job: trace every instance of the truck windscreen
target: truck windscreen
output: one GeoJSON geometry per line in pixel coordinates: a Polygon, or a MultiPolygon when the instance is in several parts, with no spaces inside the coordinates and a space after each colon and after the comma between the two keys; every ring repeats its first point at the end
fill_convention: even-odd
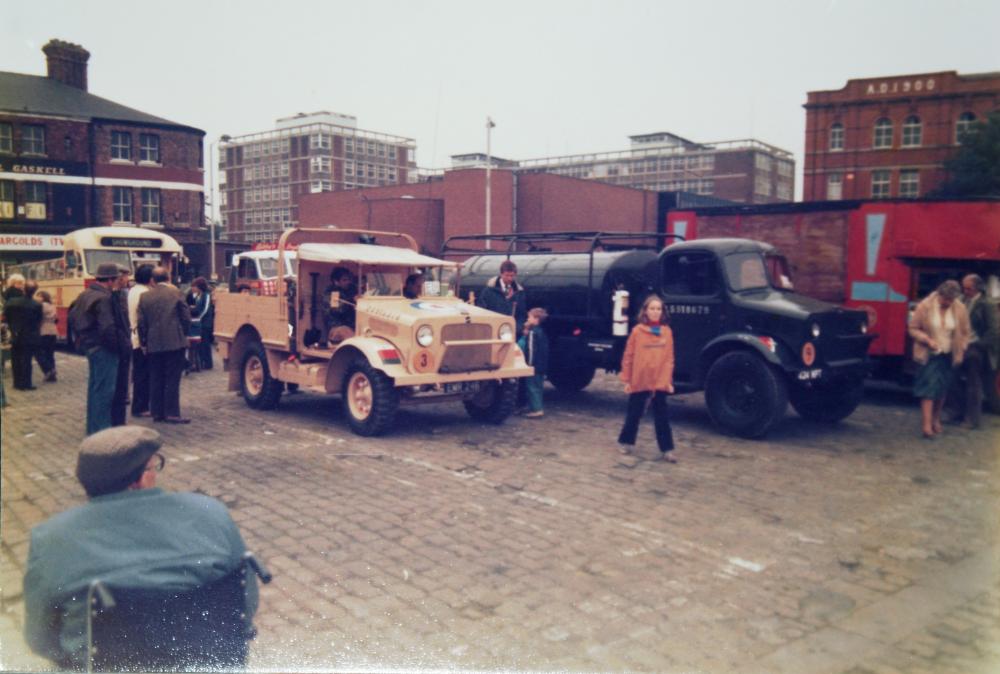
{"type": "Polygon", "coordinates": [[[737,291],[764,289],[771,287],[764,261],[759,253],[732,253],[724,257],[724,262],[727,279],[732,290],[737,291]]]}

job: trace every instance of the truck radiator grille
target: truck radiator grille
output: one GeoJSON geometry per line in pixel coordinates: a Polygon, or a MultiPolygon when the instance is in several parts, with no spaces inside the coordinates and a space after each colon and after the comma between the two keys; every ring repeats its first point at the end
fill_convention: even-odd
{"type": "MultiPolygon", "coordinates": [[[[440,373],[451,373],[495,369],[496,367],[492,362],[492,347],[488,345],[452,345],[447,347],[439,369],[440,373]]],[[[492,327],[487,324],[453,324],[445,326],[442,330],[442,338],[443,342],[456,341],[490,339],[492,335],[492,327]]]]}

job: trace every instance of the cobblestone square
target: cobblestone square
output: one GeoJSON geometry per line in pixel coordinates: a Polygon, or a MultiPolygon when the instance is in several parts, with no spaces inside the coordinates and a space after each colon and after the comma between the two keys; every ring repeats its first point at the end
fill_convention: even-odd
{"type": "MultiPolygon", "coordinates": [[[[599,375],[585,392],[568,397],[548,388],[544,419],[512,418],[500,427],[476,424],[457,403],[402,408],[394,433],[374,440],[351,435],[336,399],[308,394],[285,395],[277,412],[255,412],[226,387],[221,369],[187,375],[182,383],[182,410],[194,420],[190,426],[161,426],[168,463],[159,480],[166,489],[199,491],[226,502],[251,548],[276,576],[264,587],[249,667],[253,671],[405,669],[580,671],[888,673],[1000,671],[1000,560],[998,546],[1000,418],[986,415],[984,428],[973,433],[950,425],[937,441],[921,440],[916,404],[905,395],[871,390],[863,406],[842,424],[822,426],[789,416],[764,442],[724,436],[712,426],[701,395],[677,395],[670,401],[680,464],[656,461],[651,419],[642,423],[636,455],[620,456],[616,444],[626,398],[611,375],[599,375]]],[[[58,382],[27,393],[8,389],[10,404],[2,413],[2,472],[0,666],[4,671],[47,671],[50,665],[29,653],[20,634],[23,614],[21,582],[31,526],[85,499],[73,475],[76,449],[84,433],[86,360],[60,352],[58,382]]]]}

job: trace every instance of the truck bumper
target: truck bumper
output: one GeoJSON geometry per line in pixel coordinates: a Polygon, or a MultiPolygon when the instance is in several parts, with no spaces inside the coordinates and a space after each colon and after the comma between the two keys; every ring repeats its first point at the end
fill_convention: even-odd
{"type": "Polygon", "coordinates": [[[534,367],[521,367],[491,370],[482,370],[451,374],[444,374],[438,373],[397,375],[393,377],[396,386],[416,386],[426,384],[444,384],[477,381],[492,381],[504,379],[529,377],[534,375],[534,367]]]}

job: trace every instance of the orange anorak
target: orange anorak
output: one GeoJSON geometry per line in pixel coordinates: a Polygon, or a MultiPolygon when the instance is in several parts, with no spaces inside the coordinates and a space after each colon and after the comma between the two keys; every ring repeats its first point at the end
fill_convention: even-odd
{"type": "Polygon", "coordinates": [[[658,391],[673,392],[674,350],[672,331],[668,325],[659,326],[659,335],[654,334],[651,326],[641,324],[634,327],[628,339],[622,361],[620,379],[631,386],[631,392],[658,391]]]}

